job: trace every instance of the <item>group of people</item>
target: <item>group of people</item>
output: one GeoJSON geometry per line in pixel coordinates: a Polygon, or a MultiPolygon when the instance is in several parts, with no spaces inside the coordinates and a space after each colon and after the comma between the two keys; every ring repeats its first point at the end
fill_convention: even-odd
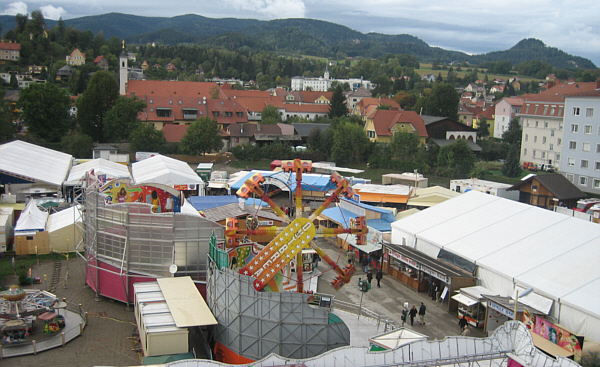
{"type": "Polygon", "coordinates": [[[410,310],[403,309],[401,318],[403,323],[406,323],[409,317],[411,326],[413,326],[415,318],[418,316],[417,323],[421,325],[425,325],[425,320],[424,322],[426,311],[426,306],[421,302],[418,310],[414,304],[410,310]]]}
{"type": "MultiPolygon", "coordinates": [[[[370,256],[363,256],[360,258],[360,262],[363,271],[367,274],[367,280],[370,285],[373,278],[373,272],[369,268],[371,260],[370,256]]],[[[354,266],[356,263],[356,252],[352,249],[348,249],[347,254],[347,260],[349,264],[354,266]]],[[[379,288],[381,287],[380,283],[383,276],[382,269],[380,265],[376,269],[376,273],[375,278],[377,281],[377,287],[379,288]]]]}
{"type": "MultiPolygon", "coordinates": [[[[383,269],[379,268],[375,276],[375,277],[377,281],[377,287],[380,288],[380,282],[382,278],[383,274],[382,275],[382,270],[383,269]]],[[[371,283],[371,282],[373,278],[373,275],[370,269],[367,272],[367,280],[370,285],[371,283]]]]}

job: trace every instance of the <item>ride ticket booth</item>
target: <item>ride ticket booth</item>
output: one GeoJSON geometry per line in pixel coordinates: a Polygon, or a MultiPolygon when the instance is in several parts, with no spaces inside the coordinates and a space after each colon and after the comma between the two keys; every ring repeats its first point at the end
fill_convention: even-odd
{"type": "Polygon", "coordinates": [[[458,293],[451,297],[454,300],[458,302],[458,308],[457,313],[459,319],[465,316],[468,324],[474,327],[483,327],[485,324],[487,303],[483,296],[484,295],[497,295],[495,292],[481,286],[475,286],[471,287],[461,288],[458,293]]]}

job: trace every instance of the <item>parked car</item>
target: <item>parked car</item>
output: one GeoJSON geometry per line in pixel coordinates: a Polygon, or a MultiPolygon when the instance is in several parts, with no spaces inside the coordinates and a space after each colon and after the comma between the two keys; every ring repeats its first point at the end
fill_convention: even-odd
{"type": "Polygon", "coordinates": [[[538,169],[536,165],[532,162],[524,162],[523,165],[523,169],[530,171],[537,171],[538,169]]]}

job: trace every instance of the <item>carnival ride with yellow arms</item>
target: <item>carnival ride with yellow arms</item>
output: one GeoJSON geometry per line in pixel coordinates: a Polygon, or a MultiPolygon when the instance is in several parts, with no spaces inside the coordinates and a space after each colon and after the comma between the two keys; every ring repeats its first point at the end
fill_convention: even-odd
{"type": "MultiPolygon", "coordinates": [[[[253,283],[255,291],[261,291],[268,285],[271,290],[280,291],[274,277],[282,271],[286,265],[295,260],[297,264],[302,264],[302,249],[311,248],[338,274],[330,284],[337,290],[349,282],[356,269],[351,263],[341,269],[314,241],[314,237],[333,237],[343,233],[349,233],[357,236],[357,245],[365,244],[368,228],[364,217],[357,217],[352,228],[317,228],[314,223],[323,210],[343,196],[349,199],[354,196],[354,192],[348,180],[335,173],[330,176],[330,182],[334,184],[335,188],[331,194],[316,210],[306,217],[303,216],[302,172],[308,169],[306,161],[295,159],[287,170],[295,173],[296,184],[295,195],[295,218],[291,219],[270,197],[260,186],[266,179],[258,172],[245,181],[244,185],[237,191],[237,195],[242,198],[248,198],[252,195],[258,197],[269,205],[274,212],[288,225],[284,228],[274,227],[259,228],[256,220],[245,229],[241,229],[237,219],[228,218],[225,232],[227,248],[234,248],[240,245],[239,239],[248,235],[273,235],[274,237],[264,248],[241,268],[240,273],[256,278],[253,283]]],[[[303,294],[303,273],[302,266],[296,266],[296,291],[303,294]]]]}

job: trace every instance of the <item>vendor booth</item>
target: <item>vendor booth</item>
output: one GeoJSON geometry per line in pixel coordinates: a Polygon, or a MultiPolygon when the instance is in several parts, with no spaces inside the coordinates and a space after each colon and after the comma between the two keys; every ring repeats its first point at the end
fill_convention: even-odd
{"type": "Polygon", "coordinates": [[[451,297],[454,300],[458,302],[458,318],[466,317],[467,323],[475,327],[482,327],[485,325],[486,315],[486,302],[482,295],[497,295],[496,293],[482,286],[475,286],[471,287],[461,288],[458,293],[451,297]]]}
{"type": "Polygon", "coordinates": [[[438,259],[432,258],[410,247],[385,243],[383,250],[383,271],[418,292],[428,292],[431,297],[439,302],[447,304],[450,311],[458,309],[458,302],[448,299],[448,295],[463,287],[473,286],[476,279],[468,272],[453,265],[438,259]]]}
{"type": "Polygon", "coordinates": [[[408,343],[418,340],[427,340],[428,336],[406,328],[399,328],[392,331],[377,335],[369,339],[370,345],[370,351],[379,351],[396,349],[397,348],[408,343]]]}

